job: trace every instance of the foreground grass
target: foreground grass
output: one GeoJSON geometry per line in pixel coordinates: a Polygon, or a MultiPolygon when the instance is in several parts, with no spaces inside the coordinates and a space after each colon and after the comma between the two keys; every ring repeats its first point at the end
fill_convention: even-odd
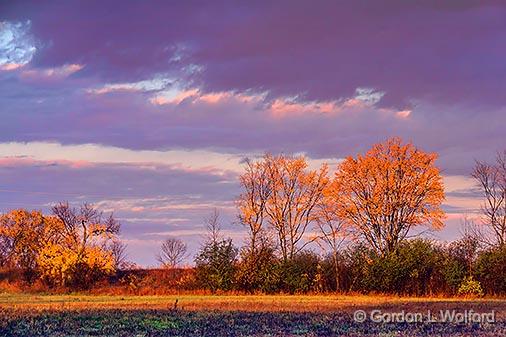
{"type": "Polygon", "coordinates": [[[5,336],[119,336],[183,336],[187,337],[208,336],[384,336],[412,337],[421,336],[474,336],[491,337],[506,335],[506,324],[500,323],[480,325],[476,324],[393,323],[381,324],[368,322],[364,323],[356,323],[350,314],[344,313],[250,312],[212,311],[125,310],[114,310],[109,309],[100,311],[93,310],[53,312],[46,312],[31,316],[10,314],[0,324],[0,335],[5,336]]]}
{"type": "Polygon", "coordinates": [[[113,296],[0,294],[0,336],[233,336],[407,336],[506,336],[506,300],[466,300],[443,298],[405,298],[389,296],[203,296],[196,295],[166,296],[113,296]],[[353,318],[353,312],[358,309],[366,310],[379,309],[385,312],[419,312],[443,310],[472,310],[480,312],[496,311],[497,322],[492,324],[421,323],[376,323],[368,320],[364,323],[356,323],[353,318]],[[179,304],[174,310],[176,298],[179,304]]]}

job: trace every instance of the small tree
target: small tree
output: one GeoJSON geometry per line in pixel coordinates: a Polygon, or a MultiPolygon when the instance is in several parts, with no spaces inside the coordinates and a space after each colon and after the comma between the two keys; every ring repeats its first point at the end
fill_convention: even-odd
{"type": "Polygon", "coordinates": [[[480,253],[475,263],[474,270],[474,274],[483,287],[485,292],[489,294],[503,295],[506,294],[506,246],[501,247],[492,247],[480,253]]]}
{"type": "Polygon", "coordinates": [[[35,277],[39,267],[37,261],[38,256],[41,250],[45,245],[56,241],[62,229],[61,223],[52,217],[46,217],[39,211],[30,211],[23,209],[16,209],[0,216],[0,266],[19,269],[23,271],[25,277],[29,282],[35,277]]]}
{"type": "Polygon", "coordinates": [[[223,239],[221,236],[218,210],[215,208],[210,217],[206,219],[207,238],[197,255],[195,259],[196,267],[196,276],[197,280],[204,288],[209,289],[214,292],[218,290],[230,290],[234,284],[238,250],[233,244],[231,239],[223,239]]]}
{"type": "Polygon", "coordinates": [[[187,248],[186,244],[182,241],[178,239],[174,238],[168,238],[161,244],[161,251],[157,257],[158,261],[164,266],[172,269],[176,268],[180,264],[181,264],[187,255],[187,248]]]}
{"type": "Polygon", "coordinates": [[[205,217],[205,221],[206,233],[205,240],[210,243],[216,243],[220,240],[221,234],[220,213],[218,209],[214,208],[210,215],[206,218],[205,217]]]}
{"type": "Polygon", "coordinates": [[[195,259],[196,267],[196,274],[197,280],[204,288],[209,289],[214,292],[218,290],[231,290],[234,284],[235,278],[236,266],[238,250],[233,244],[231,239],[226,239],[215,242],[217,243],[208,243],[204,245],[198,254],[195,259]]]}
{"type": "Polygon", "coordinates": [[[292,259],[285,261],[281,261],[280,270],[280,287],[282,291],[290,293],[304,293],[313,290],[318,291],[320,290],[319,269],[320,260],[317,254],[310,251],[303,251],[296,254],[292,259]]]}
{"type": "Polygon", "coordinates": [[[111,253],[113,258],[113,262],[115,270],[117,270],[125,268],[130,263],[127,261],[126,244],[124,243],[118,239],[114,239],[109,245],[108,249],[111,253]]]}
{"type": "Polygon", "coordinates": [[[275,255],[275,250],[271,244],[262,244],[253,251],[248,246],[241,250],[241,258],[237,272],[237,282],[240,289],[246,291],[251,292],[260,291],[264,293],[272,293],[278,290],[279,282],[279,262],[275,255]]]}

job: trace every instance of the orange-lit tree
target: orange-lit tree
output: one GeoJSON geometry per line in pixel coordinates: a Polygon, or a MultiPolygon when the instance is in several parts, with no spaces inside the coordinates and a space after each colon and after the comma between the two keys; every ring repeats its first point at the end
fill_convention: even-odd
{"type": "Polygon", "coordinates": [[[353,239],[355,233],[349,225],[340,215],[338,211],[338,205],[335,201],[333,194],[334,189],[332,184],[330,183],[324,191],[324,196],[318,204],[316,208],[316,222],[315,240],[322,250],[331,256],[334,272],[336,290],[340,290],[339,254],[346,242],[348,242],[353,239]]]}
{"type": "Polygon", "coordinates": [[[55,242],[47,242],[42,248],[38,256],[38,263],[42,279],[50,284],[60,286],[83,287],[89,286],[100,277],[113,272],[115,267],[115,260],[110,244],[116,239],[121,225],[116,221],[112,215],[106,216],[91,205],[86,203],[77,208],[72,207],[67,203],[59,203],[52,208],[55,220],[59,223],[61,228],[59,240],[55,242]]]}
{"type": "Polygon", "coordinates": [[[400,242],[405,239],[412,228],[424,224],[431,228],[438,229],[442,227],[445,214],[441,208],[441,204],[444,199],[444,188],[441,174],[435,163],[437,157],[436,153],[426,153],[417,148],[410,143],[405,144],[398,138],[392,138],[381,144],[376,144],[364,155],[359,155],[355,158],[351,157],[346,158],[339,166],[332,184],[332,195],[338,208],[338,215],[358,232],[370,246],[381,255],[386,255],[396,250],[400,242]]]}
{"type": "Polygon", "coordinates": [[[46,217],[39,211],[30,211],[23,209],[16,209],[0,216],[0,266],[22,270],[28,279],[33,278],[38,268],[37,259],[39,252],[45,244],[56,240],[61,229],[53,217],[46,217]]]}
{"type": "Polygon", "coordinates": [[[320,170],[308,170],[308,165],[305,157],[294,157],[282,155],[274,156],[267,154],[262,160],[255,163],[248,163],[247,169],[240,179],[243,191],[237,202],[240,214],[239,219],[249,228],[251,251],[255,249],[260,234],[265,230],[272,230],[277,239],[277,243],[283,260],[286,261],[293,258],[307,243],[304,238],[309,225],[315,221],[316,211],[316,206],[323,197],[323,191],[328,182],[327,171],[327,166],[323,165],[320,170]]]}
{"type": "Polygon", "coordinates": [[[248,229],[249,241],[246,250],[248,255],[255,256],[258,251],[266,239],[266,230],[267,208],[268,201],[271,195],[272,185],[268,175],[268,166],[265,161],[253,162],[247,159],[245,172],[238,178],[243,191],[236,201],[236,205],[239,212],[239,222],[248,229]]]}

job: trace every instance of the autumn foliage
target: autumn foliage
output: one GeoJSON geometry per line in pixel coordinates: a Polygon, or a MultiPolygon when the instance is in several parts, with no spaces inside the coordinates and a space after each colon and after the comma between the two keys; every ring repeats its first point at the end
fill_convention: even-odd
{"type": "Polygon", "coordinates": [[[3,268],[17,268],[23,271],[27,282],[32,282],[37,278],[49,286],[69,287],[78,288],[87,287],[104,276],[113,273],[115,269],[113,253],[109,248],[108,243],[114,239],[119,229],[119,225],[112,217],[104,218],[101,213],[88,204],[84,204],[78,209],[72,208],[66,203],[62,203],[53,207],[53,214],[46,216],[39,211],[14,210],[0,217],[0,261],[3,268]]]}
{"type": "Polygon", "coordinates": [[[441,204],[444,199],[444,190],[442,178],[440,171],[435,165],[437,155],[433,153],[426,153],[414,147],[411,143],[403,144],[399,138],[393,138],[384,143],[375,145],[364,155],[359,155],[355,158],[351,157],[346,158],[339,166],[335,175],[335,179],[327,190],[327,196],[332,199],[337,208],[337,215],[350,225],[354,227],[370,246],[382,254],[387,254],[393,252],[401,241],[408,235],[413,227],[426,224],[438,230],[443,227],[444,212],[441,208],[441,204]]]}

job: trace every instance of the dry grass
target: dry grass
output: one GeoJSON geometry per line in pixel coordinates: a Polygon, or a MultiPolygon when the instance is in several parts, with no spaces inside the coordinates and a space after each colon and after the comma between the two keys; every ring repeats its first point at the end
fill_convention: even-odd
{"type": "Polygon", "coordinates": [[[445,298],[426,298],[383,296],[349,295],[178,295],[156,296],[116,296],[94,295],[41,295],[0,293],[0,309],[22,311],[52,311],[112,309],[136,310],[143,309],[172,309],[177,299],[177,308],[185,310],[207,310],[269,312],[289,311],[298,312],[320,312],[343,311],[349,312],[358,309],[378,308],[413,311],[423,310],[458,309],[464,310],[470,308],[481,311],[494,310],[498,313],[498,317],[506,317],[506,299],[467,299],[445,298]]]}

